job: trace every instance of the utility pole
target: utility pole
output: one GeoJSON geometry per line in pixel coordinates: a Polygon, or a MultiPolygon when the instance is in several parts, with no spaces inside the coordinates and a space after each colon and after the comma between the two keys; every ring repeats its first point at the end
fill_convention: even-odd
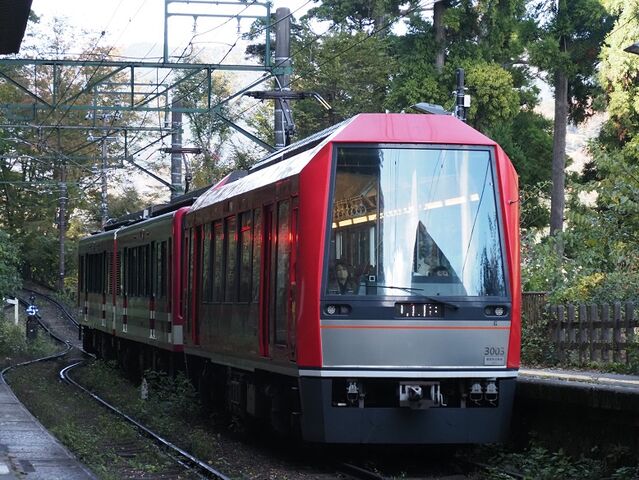
{"type": "MultiPolygon", "coordinates": [[[[101,142],[101,208],[101,225],[103,231],[108,220],[108,195],[107,172],[107,131],[104,129],[104,135],[101,142]]],[[[108,115],[104,114],[102,117],[104,126],[106,127],[108,122],[108,115]]]]}
{"type": "MultiPolygon", "coordinates": [[[[57,288],[59,293],[64,293],[65,273],[65,248],[66,226],[66,210],[68,197],[67,196],[66,169],[66,163],[62,158],[60,161],[60,187],[59,210],[59,271],[57,288]]],[[[58,154],[61,154],[61,142],[60,131],[59,128],[57,132],[58,154]]]]}
{"type": "Polygon", "coordinates": [[[172,121],[171,162],[171,184],[173,187],[171,191],[171,200],[182,194],[184,190],[182,184],[182,159],[183,153],[181,152],[182,146],[182,112],[178,110],[183,106],[179,99],[172,102],[172,121]]]}
{"type": "MultiPolygon", "coordinates": [[[[283,68],[287,69],[291,66],[290,51],[290,9],[285,7],[276,9],[276,33],[275,66],[278,68],[283,68]]],[[[290,135],[287,128],[287,122],[285,118],[291,118],[290,107],[288,101],[284,98],[279,98],[275,100],[274,122],[275,130],[275,148],[282,148],[290,143],[290,135]]],[[[276,89],[286,92],[290,90],[290,74],[278,74],[276,77],[276,89]]]]}
{"type": "Polygon", "coordinates": [[[115,120],[121,119],[121,112],[117,110],[110,112],[101,114],[101,118],[103,122],[103,127],[101,141],[101,202],[100,206],[101,216],[101,224],[102,230],[104,230],[109,218],[108,211],[108,179],[107,175],[108,165],[108,156],[107,141],[112,140],[116,140],[116,137],[109,137],[109,122],[111,122],[111,127],[115,120]]]}
{"type": "Polygon", "coordinates": [[[68,196],[66,178],[66,166],[64,161],[61,166],[60,175],[60,182],[59,231],[59,266],[58,289],[60,293],[64,293],[65,273],[65,248],[66,226],[66,211],[68,196]]]}
{"type": "Polygon", "coordinates": [[[467,110],[470,106],[470,96],[466,95],[465,80],[465,73],[463,68],[457,68],[456,73],[456,84],[457,82],[456,90],[453,92],[455,97],[455,103],[454,116],[464,122],[467,122],[467,110]]]}

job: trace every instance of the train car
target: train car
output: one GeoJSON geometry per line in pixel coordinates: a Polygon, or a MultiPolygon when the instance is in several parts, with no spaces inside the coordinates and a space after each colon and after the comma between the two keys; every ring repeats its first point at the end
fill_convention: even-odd
{"type": "Polygon", "coordinates": [[[125,367],[138,372],[146,366],[154,368],[169,368],[168,357],[162,351],[181,352],[183,347],[182,332],[182,316],[179,312],[179,303],[172,300],[180,297],[182,275],[172,273],[181,271],[183,217],[189,208],[183,207],[176,210],[104,232],[81,240],[79,248],[79,297],[84,303],[83,326],[84,324],[83,342],[85,350],[101,354],[106,357],[117,357],[125,367]]]}
{"type": "MultiPolygon", "coordinates": [[[[493,141],[450,115],[362,114],[268,156],[241,179],[211,188],[182,217],[179,273],[182,287],[172,300],[184,322],[183,357],[205,400],[215,397],[236,413],[266,419],[278,430],[299,432],[306,441],[333,443],[483,443],[503,440],[507,434],[519,361],[520,335],[520,296],[517,175],[502,149],[493,141]]],[[[149,346],[149,339],[131,339],[149,346]]],[[[158,349],[167,353],[167,345],[157,344],[158,349]]]]}

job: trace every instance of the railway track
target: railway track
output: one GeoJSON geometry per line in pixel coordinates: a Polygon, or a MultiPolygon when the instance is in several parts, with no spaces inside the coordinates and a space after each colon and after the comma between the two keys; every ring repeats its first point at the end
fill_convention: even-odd
{"type": "MultiPolygon", "coordinates": [[[[81,385],[69,376],[69,371],[86,361],[77,359],[70,365],[65,366],[57,373],[61,379],[86,393],[103,406],[116,415],[133,425],[159,448],[165,457],[169,458],[175,466],[163,468],[161,472],[118,472],[118,476],[129,480],[140,479],[187,479],[191,478],[229,480],[225,474],[209,466],[205,461],[201,460],[176,446],[141,423],[130,417],[81,385]]],[[[54,354],[8,366],[0,372],[0,380],[6,382],[4,376],[10,370],[52,360],[60,360],[74,350],[83,356],[89,356],[78,345],[74,345],[64,337],[70,330],[58,321],[49,322],[43,319],[43,315],[37,314],[36,317],[40,327],[46,331],[52,338],[64,345],[64,349],[54,354]]],[[[36,295],[56,308],[72,331],[77,331],[78,324],[74,317],[61,303],[51,296],[32,289],[23,289],[32,295],[36,295]]],[[[124,458],[134,458],[144,449],[136,442],[127,441],[120,444],[110,446],[117,455],[124,458]]],[[[18,296],[19,304],[24,307],[28,306],[30,302],[18,296]]]]}
{"type": "Polygon", "coordinates": [[[82,361],[70,365],[62,369],[59,374],[61,379],[86,393],[103,406],[115,414],[123,418],[134,426],[139,430],[162,446],[170,451],[172,457],[182,465],[191,470],[200,472],[202,478],[210,478],[222,480],[231,480],[221,472],[211,467],[205,462],[195,457],[158,434],[109,403],[80,384],[70,377],[69,371],[83,363],[82,361]]]}
{"type": "MultiPolygon", "coordinates": [[[[442,459],[434,459],[421,462],[423,467],[413,465],[407,473],[399,473],[396,463],[380,460],[374,454],[350,461],[343,457],[333,469],[332,475],[326,471],[326,466],[312,460],[306,464],[315,472],[303,473],[298,466],[289,466],[290,472],[285,478],[331,478],[374,480],[388,480],[396,478],[417,479],[434,479],[451,476],[457,479],[469,478],[479,478],[476,472],[490,468],[484,465],[461,461],[466,464],[464,469],[433,466],[442,459]],[[374,463],[369,460],[375,458],[374,463]]],[[[137,479],[165,479],[170,478],[227,479],[228,475],[214,468],[208,463],[181,449],[171,441],[153,431],[145,425],[130,416],[78,382],[77,375],[71,376],[70,372],[82,363],[79,358],[71,364],[66,363],[56,374],[62,379],[90,396],[111,412],[129,422],[143,435],[152,439],[154,443],[171,461],[171,466],[165,466],[161,472],[139,474],[135,471],[119,473],[120,478],[137,479]]],[[[65,350],[49,357],[53,360],[61,358],[73,351],[80,353],[80,348],[75,349],[69,345],[68,337],[77,335],[77,327],[72,314],[53,297],[35,290],[27,290],[31,294],[36,295],[40,302],[55,306],[66,326],[60,321],[49,322],[41,319],[42,327],[46,329],[61,342],[65,342],[65,350]]],[[[126,441],[125,442],[109,445],[118,457],[135,459],[141,452],[141,448],[136,442],[126,441]]],[[[503,478],[522,479],[514,472],[503,472],[509,474],[503,478]]],[[[245,478],[284,478],[276,475],[245,478]]],[[[237,468],[229,467],[225,471],[235,472],[237,468]]],[[[241,478],[245,476],[233,474],[233,478],[241,478]]],[[[37,359],[42,362],[48,358],[37,359]]],[[[275,450],[272,455],[279,455],[275,450]]],[[[418,463],[412,459],[413,464],[418,463]]]]}

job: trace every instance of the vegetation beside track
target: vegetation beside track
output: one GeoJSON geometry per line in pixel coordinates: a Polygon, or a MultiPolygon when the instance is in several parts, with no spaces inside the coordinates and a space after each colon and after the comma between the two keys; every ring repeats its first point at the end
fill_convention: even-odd
{"type": "Polygon", "coordinates": [[[587,455],[582,455],[577,458],[568,454],[563,450],[552,451],[537,442],[532,442],[524,448],[517,450],[493,446],[478,448],[476,453],[477,457],[477,464],[486,465],[485,472],[481,474],[481,480],[508,480],[517,478],[540,480],[600,480],[604,479],[615,480],[634,480],[639,478],[639,467],[632,451],[622,445],[613,446],[605,450],[594,450],[587,455]]]}
{"type": "Polygon", "coordinates": [[[197,393],[188,379],[180,373],[174,378],[163,373],[148,371],[144,373],[148,386],[148,398],[142,401],[140,388],[129,381],[116,367],[113,363],[97,361],[73,371],[72,375],[74,379],[126,413],[190,453],[207,462],[215,468],[227,472],[235,472],[236,478],[257,479],[271,478],[284,479],[303,479],[318,478],[322,473],[299,462],[310,459],[308,454],[299,452],[298,446],[284,440],[282,449],[278,448],[272,438],[263,438],[268,433],[251,430],[251,434],[242,435],[244,428],[243,423],[220,413],[207,411],[200,404],[197,393]],[[259,437],[259,445],[253,446],[253,433],[259,437]]]}
{"type": "Polygon", "coordinates": [[[4,319],[0,320],[0,369],[19,363],[46,356],[61,350],[60,344],[52,340],[47,334],[40,330],[37,338],[29,341],[26,338],[26,327],[25,320],[21,313],[18,325],[15,325],[13,319],[13,309],[6,309],[4,315],[4,319]]]}
{"type": "MultiPolygon", "coordinates": [[[[170,468],[173,462],[157,449],[151,441],[141,437],[135,428],[99,407],[91,398],[69,386],[56,380],[58,372],[66,361],[40,363],[14,370],[7,375],[12,389],[29,410],[37,417],[39,421],[82,461],[86,465],[103,480],[115,480],[129,476],[156,475],[170,468]]],[[[163,478],[177,478],[172,475],[163,478]]]]}

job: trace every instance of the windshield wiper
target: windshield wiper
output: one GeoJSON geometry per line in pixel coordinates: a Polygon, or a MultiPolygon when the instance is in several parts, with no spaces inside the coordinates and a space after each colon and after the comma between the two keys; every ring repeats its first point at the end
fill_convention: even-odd
{"type": "MultiPolygon", "coordinates": [[[[398,286],[382,285],[368,285],[368,287],[384,288],[400,290],[410,293],[423,291],[423,288],[403,287],[398,286]]],[[[418,293],[418,296],[431,302],[441,304],[449,307],[456,310],[460,307],[453,303],[449,302],[433,297],[418,293]]]]}

